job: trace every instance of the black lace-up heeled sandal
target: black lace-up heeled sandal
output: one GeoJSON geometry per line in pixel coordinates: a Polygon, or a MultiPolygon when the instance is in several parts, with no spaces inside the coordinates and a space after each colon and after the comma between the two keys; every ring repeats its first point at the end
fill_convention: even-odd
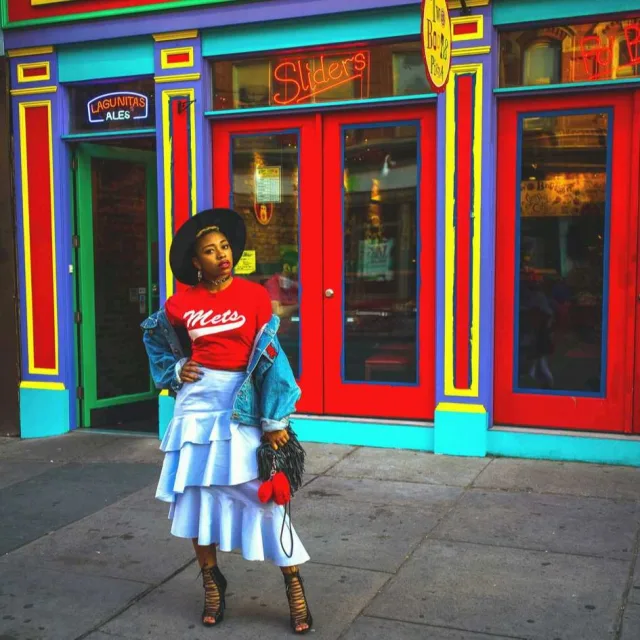
{"type": "Polygon", "coordinates": [[[204,626],[216,626],[223,622],[225,606],[225,596],[227,585],[227,581],[220,570],[217,565],[211,566],[203,567],[201,571],[203,578],[203,585],[205,592],[205,598],[204,607],[202,615],[202,622],[204,626]]]}
{"type": "Polygon", "coordinates": [[[311,631],[313,620],[306,598],[304,587],[303,580],[298,571],[288,573],[283,573],[285,584],[287,597],[290,609],[290,617],[291,627],[294,633],[300,635],[308,633],[311,631]],[[307,628],[298,628],[305,624],[307,628]]]}

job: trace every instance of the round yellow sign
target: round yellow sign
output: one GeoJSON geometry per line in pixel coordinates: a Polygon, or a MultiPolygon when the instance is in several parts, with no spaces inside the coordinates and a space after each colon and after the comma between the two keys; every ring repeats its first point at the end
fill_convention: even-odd
{"type": "Polygon", "coordinates": [[[452,39],[452,28],[446,0],[422,0],[422,30],[423,54],[428,81],[435,93],[444,91],[448,80],[451,67],[452,39]]]}

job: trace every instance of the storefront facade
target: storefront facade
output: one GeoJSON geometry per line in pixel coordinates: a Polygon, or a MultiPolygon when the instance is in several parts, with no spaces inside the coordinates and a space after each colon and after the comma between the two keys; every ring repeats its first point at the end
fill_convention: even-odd
{"type": "Polygon", "coordinates": [[[231,205],[246,218],[250,241],[237,272],[265,285],[282,320],[281,339],[304,392],[295,426],[305,440],[417,449],[457,455],[511,455],[640,464],[640,362],[637,358],[638,236],[640,149],[640,4],[634,11],[613,0],[605,17],[592,1],[543,3],[533,12],[510,0],[448,2],[452,19],[452,68],[445,92],[435,95],[427,82],[422,55],[420,1],[358,0],[348,6],[333,0],[239,1],[7,0],[4,17],[11,66],[22,331],[21,431],[24,438],[52,435],[80,427],[163,430],[172,412],[172,399],[151,389],[138,324],[177,288],[166,260],[173,230],[200,208],[231,205]]]}

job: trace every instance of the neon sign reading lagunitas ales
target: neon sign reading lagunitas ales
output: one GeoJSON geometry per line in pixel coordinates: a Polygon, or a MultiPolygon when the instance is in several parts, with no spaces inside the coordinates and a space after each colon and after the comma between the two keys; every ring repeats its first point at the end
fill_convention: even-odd
{"type": "Polygon", "coordinates": [[[114,92],[98,96],[88,101],[87,106],[89,121],[92,124],[111,122],[125,122],[133,120],[144,120],[148,118],[149,114],[149,101],[146,95],[132,92],[114,92]]]}
{"type": "Polygon", "coordinates": [[[365,99],[369,97],[370,78],[369,80],[370,64],[369,51],[365,50],[350,53],[323,55],[313,58],[294,58],[285,60],[276,65],[273,71],[272,102],[281,106],[313,102],[315,98],[343,85],[355,84],[357,95],[350,96],[349,99],[365,99]]]}

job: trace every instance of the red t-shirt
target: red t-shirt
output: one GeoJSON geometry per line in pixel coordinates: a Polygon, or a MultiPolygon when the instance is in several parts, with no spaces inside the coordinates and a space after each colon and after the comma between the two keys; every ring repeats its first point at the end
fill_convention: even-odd
{"type": "Polygon", "coordinates": [[[234,278],[230,286],[218,293],[209,292],[204,285],[198,285],[177,293],[166,301],[165,310],[172,325],[183,327],[188,331],[192,345],[192,360],[207,368],[220,370],[239,371],[246,369],[258,331],[270,320],[272,313],[269,295],[262,286],[243,279],[234,278]]]}

